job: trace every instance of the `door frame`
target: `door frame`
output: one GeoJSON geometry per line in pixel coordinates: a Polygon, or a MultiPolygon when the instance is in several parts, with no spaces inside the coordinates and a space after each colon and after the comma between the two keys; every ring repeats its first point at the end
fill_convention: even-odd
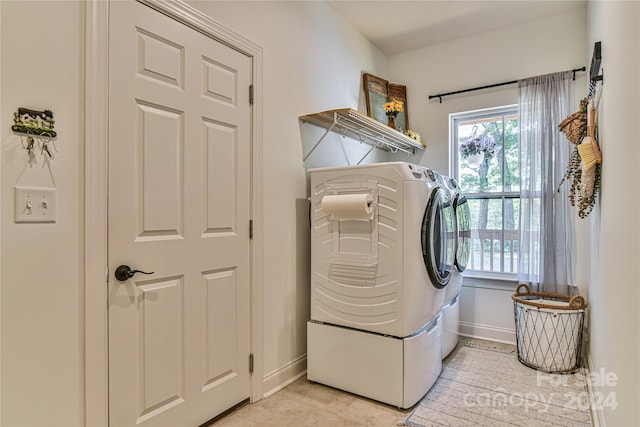
{"type": "MultiPolygon", "coordinates": [[[[86,426],[107,426],[109,421],[108,382],[108,306],[107,294],[108,264],[108,157],[109,57],[109,1],[90,0],[85,3],[85,40],[84,171],[84,328],[81,333],[83,337],[84,363],[84,397],[82,418],[86,426]]],[[[254,98],[251,115],[251,196],[250,217],[253,221],[253,238],[250,242],[250,350],[254,357],[254,369],[250,381],[250,402],[262,399],[263,373],[263,292],[263,221],[262,150],[262,48],[214,21],[206,15],[178,0],[136,0],[163,14],[252,58],[252,78],[254,89],[254,98]]]]}

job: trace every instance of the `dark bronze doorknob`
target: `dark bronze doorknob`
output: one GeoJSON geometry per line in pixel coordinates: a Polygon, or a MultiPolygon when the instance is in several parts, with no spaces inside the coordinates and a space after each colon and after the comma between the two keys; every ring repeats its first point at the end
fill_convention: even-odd
{"type": "Polygon", "coordinates": [[[115,273],[115,277],[118,281],[122,282],[126,281],[132,277],[137,273],[148,274],[154,274],[154,272],[146,272],[139,270],[132,270],[129,266],[125,265],[121,265],[116,268],[115,273]]]}

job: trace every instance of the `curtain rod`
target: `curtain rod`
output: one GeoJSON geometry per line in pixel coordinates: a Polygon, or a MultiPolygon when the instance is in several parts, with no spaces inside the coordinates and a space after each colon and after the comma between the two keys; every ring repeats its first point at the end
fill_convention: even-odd
{"type": "MultiPolygon", "coordinates": [[[[442,103],[442,97],[457,94],[463,93],[485,89],[512,84],[515,84],[519,81],[517,80],[510,81],[478,87],[466,89],[450,92],[434,95],[429,95],[428,98],[430,100],[434,98],[439,98],[439,102],[442,103]]],[[[573,74],[573,80],[575,80],[575,74],[578,72],[586,71],[586,67],[579,68],[570,70],[573,74]]]]}

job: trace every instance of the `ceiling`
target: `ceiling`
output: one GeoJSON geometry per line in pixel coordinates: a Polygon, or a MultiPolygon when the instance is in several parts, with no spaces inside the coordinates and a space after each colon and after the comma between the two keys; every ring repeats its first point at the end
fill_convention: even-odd
{"type": "Polygon", "coordinates": [[[411,1],[397,0],[357,1],[326,1],[331,6],[385,54],[389,56],[496,29],[517,24],[526,21],[584,5],[586,0],[539,0],[535,1],[513,0],[509,1],[467,0],[417,0],[411,1]]]}

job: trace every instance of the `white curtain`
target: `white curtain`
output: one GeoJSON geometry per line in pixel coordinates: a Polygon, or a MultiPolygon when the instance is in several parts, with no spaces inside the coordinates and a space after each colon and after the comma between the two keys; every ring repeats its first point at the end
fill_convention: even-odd
{"type": "Polygon", "coordinates": [[[570,114],[571,92],[573,73],[569,71],[524,79],[518,82],[520,165],[520,240],[518,264],[518,282],[529,284],[533,290],[568,294],[568,284],[573,284],[574,258],[574,222],[568,197],[569,185],[562,185],[558,191],[558,186],[565,172],[573,145],[558,131],[558,124],[570,114]]]}

